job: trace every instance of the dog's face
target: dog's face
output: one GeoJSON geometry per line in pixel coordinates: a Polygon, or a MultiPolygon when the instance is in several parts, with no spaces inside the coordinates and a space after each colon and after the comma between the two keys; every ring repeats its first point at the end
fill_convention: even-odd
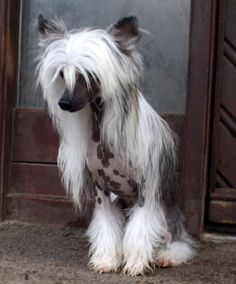
{"type": "MultiPolygon", "coordinates": [[[[78,72],[76,75],[76,81],[73,90],[68,89],[66,86],[64,91],[61,97],[58,102],[58,104],[62,110],[68,111],[70,112],[74,112],[82,109],[95,98],[96,98],[99,93],[99,85],[92,77],[88,78],[90,79],[90,87],[88,87],[85,79],[83,75],[78,72]]],[[[64,82],[64,73],[62,69],[59,74],[61,78],[64,82]]]]}
{"type": "MultiPolygon", "coordinates": [[[[128,17],[119,21],[106,30],[96,29],[84,29],[68,32],[63,22],[57,21],[48,21],[39,15],[39,29],[41,36],[40,44],[43,49],[43,53],[40,64],[40,78],[41,84],[44,88],[52,84],[56,84],[57,93],[55,97],[60,108],[65,111],[73,112],[78,111],[84,108],[92,101],[99,96],[105,100],[116,93],[118,88],[124,89],[132,80],[136,80],[136,73],[139,73],[138,67],[134,63],[140,59],[138,56],[134,57],[134,44],[139,37],[138,26],[136,17],[128,17]],[[129,66],[133,65],[133,69],[129,66]]],[[[49,99],[50,94],[47,94],[46,99],[49,99]]]]}

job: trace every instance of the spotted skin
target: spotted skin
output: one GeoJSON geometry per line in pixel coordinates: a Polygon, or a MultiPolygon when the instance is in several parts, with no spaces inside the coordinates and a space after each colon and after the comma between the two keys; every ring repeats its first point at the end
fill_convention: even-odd
{"type": "Polygon", "coordinates": [[[114,175],[119,176],[119,171],[115,169],[113,171],[114,175]]]}
{"type": "Polygon", "coordinates": [[[102,165],[106,168],[109,167],[110,163],[110,161],[109,160],[114,158],[114,154],[111,152],[110,152],[108,148],[103,146],[99,143],[97,147],[97,156],[99,160],[101,160],[102,165]]]}
{"type": "Polygon", "coordinates": [[[110,191],[106,189],[105,188],[104,193],[108,198],[110,195],[110,191]]]}
{"type": "MultiPolygon", "coordinates": [[[[89,142],[88,152],[86,158],[86,163],[88,168],[91,173],[94,183],[98,191],[104,191],[105,196],[109,197],[111,192],[117,195],[120,199],[124,200],[128,204],[132,204],[136,202],[142,207],[144,202],[142,195],[140,198],[138,187],[139,187],[132,176],[131,165],[127,168],[123,163],[122,159],[116,156],[112,150],[102,144],[100,140],[100,130],[101,114],[98,106],[92,105],[91,107],[93,116],[93,122],[94,124],[91,138],[89,142]]],[[[99,204],[98,198],[98,196],[96,200],[99,204]]]]}
{"type": "MultiPolygon", "coordinates": [[[[115,194],[120,198],[128,201],[132,200],[133,202],[138,201],[138,185],[133,178],[128,176],[126,172],[129,172],[125,167],[120,159],[113,155],[113,158],[109,158],[109,167],[106,163],[104,167],[104,163],[97,154],[98,143],[91,140],[89,148],[90,150],[87,156],[87,165],[92,175],[93,180],[98,190],[103,190],[106,196],[109,196],[111,192],[115,194]]],[[[138,204],[143,204],[143,201],[139,201],[138,204]]]]}

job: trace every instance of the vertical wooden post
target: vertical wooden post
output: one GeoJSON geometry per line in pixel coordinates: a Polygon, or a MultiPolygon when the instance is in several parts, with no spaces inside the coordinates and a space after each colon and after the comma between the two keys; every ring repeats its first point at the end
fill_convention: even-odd
{"type": "Polygon", "coordinates": [[[2,0],[0,3],[0,220],[4,219],[5,203],[5,193],[8,187],[10,175],[10,152],[11,138],[12,116],[12,111],[15,104],[17,88],[18,64],[18,51],[20,10],[21,1],[15,0],[2,0]]]}
{"type": "Polygon", "coordinates": [[[193,0],[191,10],[190,44],[188,94],[186,109],[186,114],[185,143],[183,159],[182,192],[182,197],[184,212],[186,216],[186,224],[190,233],[197,237],[199,237],[203,231],[204,223],[205,198],[207,186],[208,164],[211,108],[213,70],[214,62],[214,53],[216,20],[216,16],[218,1],[211,0],[207,1],[203,0],[193,0]]]}

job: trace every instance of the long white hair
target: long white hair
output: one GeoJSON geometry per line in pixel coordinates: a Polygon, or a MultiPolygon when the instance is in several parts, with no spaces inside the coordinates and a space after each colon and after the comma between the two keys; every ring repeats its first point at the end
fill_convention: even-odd
{"type": "Polygon", "coordinates": [[[118,156],[122,158],[125,167],[130,169],[135,180],[140,186],[139,190],[145,198],[145,202],[161,202],[162,194],[161,188],[165,188],[175,168],[175,144],[172,132],[168,126],[152,108],[147,102],[141,93],[139,85],[143,70],[143,65],[141,57],[135,46],[139,33],[135,17],[130,25],[118,22],[107,30],[95,29],[81,29],[68,32],[62,21],[43,22],[39,27],[41,34],[40,46],[42,51],[39,59],[38,72],[38,80],[42,87],[44,97],[48,105],[49,112],[60,135],[60,145],[58,157],[58,162],[66,189],[71,195],[76,205],[81,208],[82,197],[89,193],[89,176],[86,169],[86,155],[88,151],[88,142],[91,136],[92,121],[91,110],[88,104],[83,110],[73,113],[62,111],[58,105],[58,101],[66,87],[72,90],[75,85],[77,72],[82,74],[89,89],[91,77],[100,85],[100,94],[103,104],[103,113],[100,127],[102,143],[109,147],[118,156]],[[64,79],[62,80],[59,75],[62,67],[64,71],[64,79]]]}

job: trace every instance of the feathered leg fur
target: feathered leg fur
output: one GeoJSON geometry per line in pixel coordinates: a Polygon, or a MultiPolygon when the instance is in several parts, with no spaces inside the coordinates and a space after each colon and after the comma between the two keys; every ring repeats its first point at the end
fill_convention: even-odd
{"type": "Polygon", "coordinates": [[[121,210],[115,203],[111,201],[109,196],[105,195],[104,192],[98,189],[97,192],[96,203],[95,207],[92,221],[88,229],[87,233],[91,244],[90,249],[90,257],[89,266],[95,270],[101,273],[114,271],[118,270],[121,264],[122,258],[122,245],[124,222],[124,216],[121,210]]]}
{"type": "Polygon", "coordinates": [[[123,271],[128,274],[132,276],[140,274],[144,274],[148,270],[152,269],[154,265],[155,261],[156,251],[160,248],[162,244],[169,236],[169,235],[165,218],[163,211],[160,205],[154,203],[152,204],[145,203],[143,207],[135,206],[132,210],[128,223],[126,227],[123,242],[124,263],[125,265],[123,271]]]}
{"type": "Polygon", "coordinates": [[[159,251],[156,259],[159,266],[161,267],[165,267],[176,266],[181,264],[186,263],[192,259],[196,254],[196,250],[193,248],[197,246],[196,245],[196,244],[191,237],[187,234],[185,230],[183,229],[179,240],[167,243],[163,248],[159,251]]]}
{"type": "Polygon", "coordinates": [[[176,266],[190,261],[196,253],[195,248],[195,243],[192,239],[186,232],[183,226],[182,219],[178,220],[177,226],[180,231],[179,237],[172,232],[170,230],[163,208],[161,204],[151,203],[145,203],[143,207],[135,206],[133,209],[126,227],[123,242],[124,266],[123,271],[132,276],[143,274],[147,271],[153,269],[156,264],[162,267],[176,266]]]}

